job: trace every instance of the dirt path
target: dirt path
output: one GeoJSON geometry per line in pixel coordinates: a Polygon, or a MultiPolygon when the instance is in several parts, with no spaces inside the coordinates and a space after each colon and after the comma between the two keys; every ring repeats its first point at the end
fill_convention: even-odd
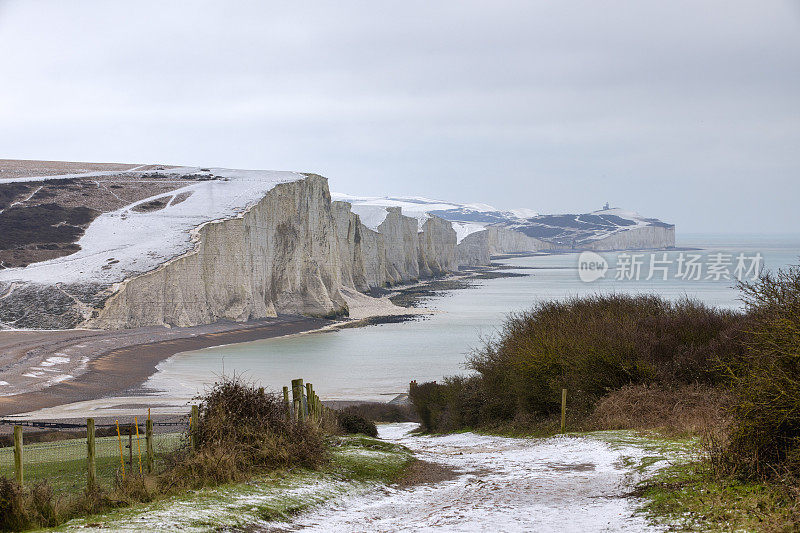
{"type": "Polygon", "coordinates": [[[458,475],[452,479],[408,487],[396,486],[336,502],[300,516],[289,524],[275,524],[266,531],[328,531],[340,533],[362,531],[390,532],[439,530],[446,531],[570,531],[583,532],[606,531],[659,531],[642,516],[635,513],[640,501],[625,496],[639,476],[632,466],[650,453],[645,448],[628,443],[614,445],[596,438],[564,437],[545,439],[518,439],[484,436],[469,433],[444,436],[410,436],[406,434],[415,424],[391,424],[381,427],[382,438],[402,444],[414,450],[419,458],[455,469],[458,475]]]}

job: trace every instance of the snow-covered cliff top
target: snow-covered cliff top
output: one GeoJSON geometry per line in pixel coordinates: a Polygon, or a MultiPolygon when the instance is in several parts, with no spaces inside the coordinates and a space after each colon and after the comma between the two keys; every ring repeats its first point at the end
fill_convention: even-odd
{"type": "Polygon", "coordinates": [[[498,210],[489,205],[480,203],[462,204],[420,197],[362,197],[339,193],[332,193],[333,200],[349,202],[352,206],[352,211],[359,215],[363,224],[375,231],[385,219],[387,214],[386,207],[400,207],[403,215],[417,219],[420,232],[426,220],[432,216],[436,216],[452,222],[459,242],[469,234],[483,230],[489,224],[520,223],[530,217],[537,216],[537,212],[526,208],[503,211],[498,210]]]}
{"type": "MultiPolygon", "coordinates": [[[[136,274],[153,270],[161,264],[190,250],[194,244],[192,232],[204,223],[240,216],[277,184],[304,179],[304,175],[292,172],[283,172],[190,167],[160,168],[156,170],[120,170],[19,177],[0,180],[4,186],[33,186],[32,195],[6,207],[8,211],[17,204],[30,205],[45,182],[62,183],[66,196],[74,189],[90,191],[81,194],[103,197],[104,205],[123,205],[97,215],[103,209],[71,208],[84,210],[95,216],[76,243],[81,249],[67,255],[19,267],[0,270],[0,282],[35,282],[52,283],[54,279],[64,283],[90,282],[97,283],[114,283],[136,274]],[[127,202],[133,196],[135,201],[127,202]]],[[[44,204],[54,200],[40,200],[41,204],[31,206],[40,209],[57,204],[44,204]]]]}

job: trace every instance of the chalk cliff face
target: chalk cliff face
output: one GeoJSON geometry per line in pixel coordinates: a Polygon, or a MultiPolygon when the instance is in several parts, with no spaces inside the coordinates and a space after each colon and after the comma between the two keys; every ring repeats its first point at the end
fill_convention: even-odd
{"type": "MultiPolygon", "coordinates": [[[[573,251],[590,249],[601,250],[635,248],[656,249],[674,246],[674,226],[656,219],[644,217],[635,212],[607,206],[592,213],[543,215],[526,208],[502,211],[484,204],[459,204],[420,197],[359,197],[334,193],[335,198],[346,200],[361,217],[362,223],[377,231],[390,209],[394,214],[399,209],[401,214],[416,219],[421,232],[428,219],[443,219],[450,222],[456,233],[456,265],[461,266],[488,264],[488,255],[553,250],[573,251]]],[[[421,262],[420,275],[429,274],[421,262]]]]}
{"type": "Polygon", "coordinates": [[[341,264],[343,285],[362,291],[392,285],[456,271],[458,267],[455,256],[456,235],[450,223],[433,216],[424,222],[420,232],[417,219],[402,215],[400,208],[389,208],[383,221],[373,230],[364,225],[358,215],[352,212],[350,204],[342,201],[333,201],[333,217],[335,221],[341,264]]]}
{"type": "Polygon", "coordinates": [[[656,225],[654,226],[637,227],[626,231],[613,234],[603,238],[585,244],[585,248],[597,251],[604,251],[634,249],[655,249],[666,248],[675,246],[675,226],[656,225]]]}
{"type": "Polygon", "coordinates": [[[488,240],[489,231],[487,229],[469,234],[463,238],[461,242],[456,245],[456,259],[458,266],[475,266],[486,265],[490,263],[489,241],[488,240]]]}
{"type": "Polygon", "coordinates": [[[393,284],[419,279],[419,240],[417,234],[417,221],[412,218],[403,216],[399,207],[386,208],[387,214],[385,219],[378,227],[378,231],[384,239],[388,279],[393,284]]]}
{"type": "Polygon", "coordinates": [[[420,276],[427,277],[444,274],[458,270],[458,264],[455,256],[456,238],[456,233],[449,221],[436,217],[431,217],[424,222],[422,231],[418,233],[419,245],[418,265],[420,276]]]}
{"type": "Polygon", "coordinates": [[[386,246],[383,236],[377,232],[370,229],[363,225],[360,225],[361,245],[363,260],[365,285],[367,289],[374,288],[383,287],[393,282],[393,279],[389,277],[386,258],[386,246]]]}
{"type": "Polygon", "coordinates": [[[341,269],[341,280],[343,285],[353,287],[361,292],[369,289],[370,285],[367,279],[363,245],[363,227],[358,216],[350,210],[350,204],[335,200],[332,204],[332,212],[336,229],[341,269]]]}
{"type": "Polygon", "coordinates": [[[528,236],[522,233],[499,226],[490,226],[487,228],[488,236],[488,251],[489,255],[497,255],[507,253],[518,253],[536,251],[545,251],[555,249],[554,245],[548,242],[528,236]]]}
{"type": "Polygon", "coordinates": [[[334,220],[326,179],[316,176],[310,176],[302,180],[278,185],[242,217],[205,224],[196,231],[196,249],[149,272],[125,281],[86,326],[108,329],[160,325],[188,326],[213,322],[222,319],[241,321],[273,316],[277,313],[298,313],[329,316],[346,312],[346,303],[339,292],[343,272],[337,235],[333,230],[334,220]]]}

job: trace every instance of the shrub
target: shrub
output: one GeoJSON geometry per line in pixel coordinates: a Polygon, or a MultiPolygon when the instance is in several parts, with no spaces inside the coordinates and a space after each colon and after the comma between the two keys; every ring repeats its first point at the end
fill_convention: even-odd
{"type": "Polygon", "coordinates": [[[2,476],[0,480],[0,531],[18,531],[29,528],[54,526],[59,522],[55,506],[55,502],[52,488],[45,483],[38,483],[23,489],[19,484],[2,476]]]}
{"type": "Polygon", "coordinates": [[[372,437],[378,437],[378,431],[375,423],[362,415],[345,409],[345,410],[337,412],[337,419],[341,430],[348,434],[363,434],[372,437]]]}
{"type": "Polygon", "coordinates": [[[718,460],[744,477],[762,477],[792,475],[800,478],[800,267],[794,266],[771,274],[767,273],[754,283],[741,284],[743,299],[751,319],[745,352],[728,366],[731,375],[735,376],[736,403],[733,413],[734,419],[730,434],[729,444],[721,449],[722,456],[718,460]]]}
{"type": "MultiPolygon", "coordinates": [[[[158,472],[143,476],[129,475],[123,480],[119,475],[113,491],[98,489],[77,493],[56,495],[48,483],[28,484],[23,487],[4,477],[0,477],[0,531],[54,526],[74,516],[93,514],[115,507],[150,501],[157,497],[176,493],[187,488],[199,488],[234,481],[241,481],[270,470],[297,466],[314,467],[326,460],[324,432],[338,429],[333,416],[329,415],[314,423],[294,421],[288,415],[283,399],[235,378],[224,377],[201,398],[199,422],[186,437],[194,438],[196,447],[187,446],[164,456],[158,472]]],[[[107,430],[116,436],[116,427],[107,430]]]]}
{"type": "Polygon", "coordinates": [[[741,340],[747,318],[741,313],[714,309],[692,300],[670,301],[651,295],[618,295],[612,294],[537,303],[530,311],[510,316],[506,321],[498,338],[490,341],[469,359],[469,367],[478,373],[475,378],[450,378],[443,384],[421,384],[411,391],[411,398],[426,430],[444,430],[516,420],[545,420],[559,414],[562,387],[569,389],[570,418],[581,420],[589,415],[598,401],[610,392],[628,385],[657,384],[666,388],[696,383],[714,386],[727,380],[722,363],[743,352],[741,340]]]}
{"type": "Polygon", "coordinates": [[[481,412],[488,408],[488,403],[482,393],[482,380],[477,377],[465,377],[458,376],[446,378],[443,384],[431,382],[418,385],[412,384],[409,395],[424,431],[449,431],[467,427],[473,427],[479,425],[481,421],[481,412]]]}
{"type": "Polygon", "coordinates": [[[350,413],[355,413],[375,422],[387,422],[391,423],[404,422],[419,422],[418,418],[412,406],[405,404],[395,404],[379,402],[363,402],[343,408],[342,411],[350,413]]]}
{"type": "Polygon", "coordinates": [[[604,396],[596,405],[590,419],[590,427],[600,429],[651,429],[658,428],[674,435],[699,434],[706,435],[718,432],[718,428],[724,427],[729,417],[728,411],[731,407],[733,394],[728,387],[695,384],[667,387],[655,384],[627,385],[604,396]]]}
{"type": "Polygon", "coordinates": [[[28,525],[23,514],[22,494],[20,488],[17,484],[3,476],[0,479],[0,531],[17,531],[22,529],[28,525]]]}
{"type": "Polygon", "coordinates": [[[314,467],[324,462],[326,454],[322,431],[311,423],[296,421],[289,417],[282,398],[246,383],[241,378],[222,378],[201,398],[199,422],[191,433],[196,442],[196,450],[176,456],[165,482],[171,485],[178,484],[197,486],[221,483],[244,478],[255,472],[292,466],[314,467]]]}

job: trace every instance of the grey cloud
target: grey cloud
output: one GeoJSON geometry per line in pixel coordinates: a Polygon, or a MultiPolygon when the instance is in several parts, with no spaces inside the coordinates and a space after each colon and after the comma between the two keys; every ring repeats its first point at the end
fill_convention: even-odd
{"type": "Polygon", "coordinates": [[[326,174],[337,191],[371,194],[412,194],[491,203],[503,208],[523,205],[547,212],[595,209],[605,200],[676,222],[683,231],[799,231],[800,215],[794,205],[800,196],[800,98],[800,12],[794,2],[704,1],[583,1],[303,2],[114,2],[0,1],[0,125],[2,157],[192,163],[238,167],[312,170],[326,174]]]}

